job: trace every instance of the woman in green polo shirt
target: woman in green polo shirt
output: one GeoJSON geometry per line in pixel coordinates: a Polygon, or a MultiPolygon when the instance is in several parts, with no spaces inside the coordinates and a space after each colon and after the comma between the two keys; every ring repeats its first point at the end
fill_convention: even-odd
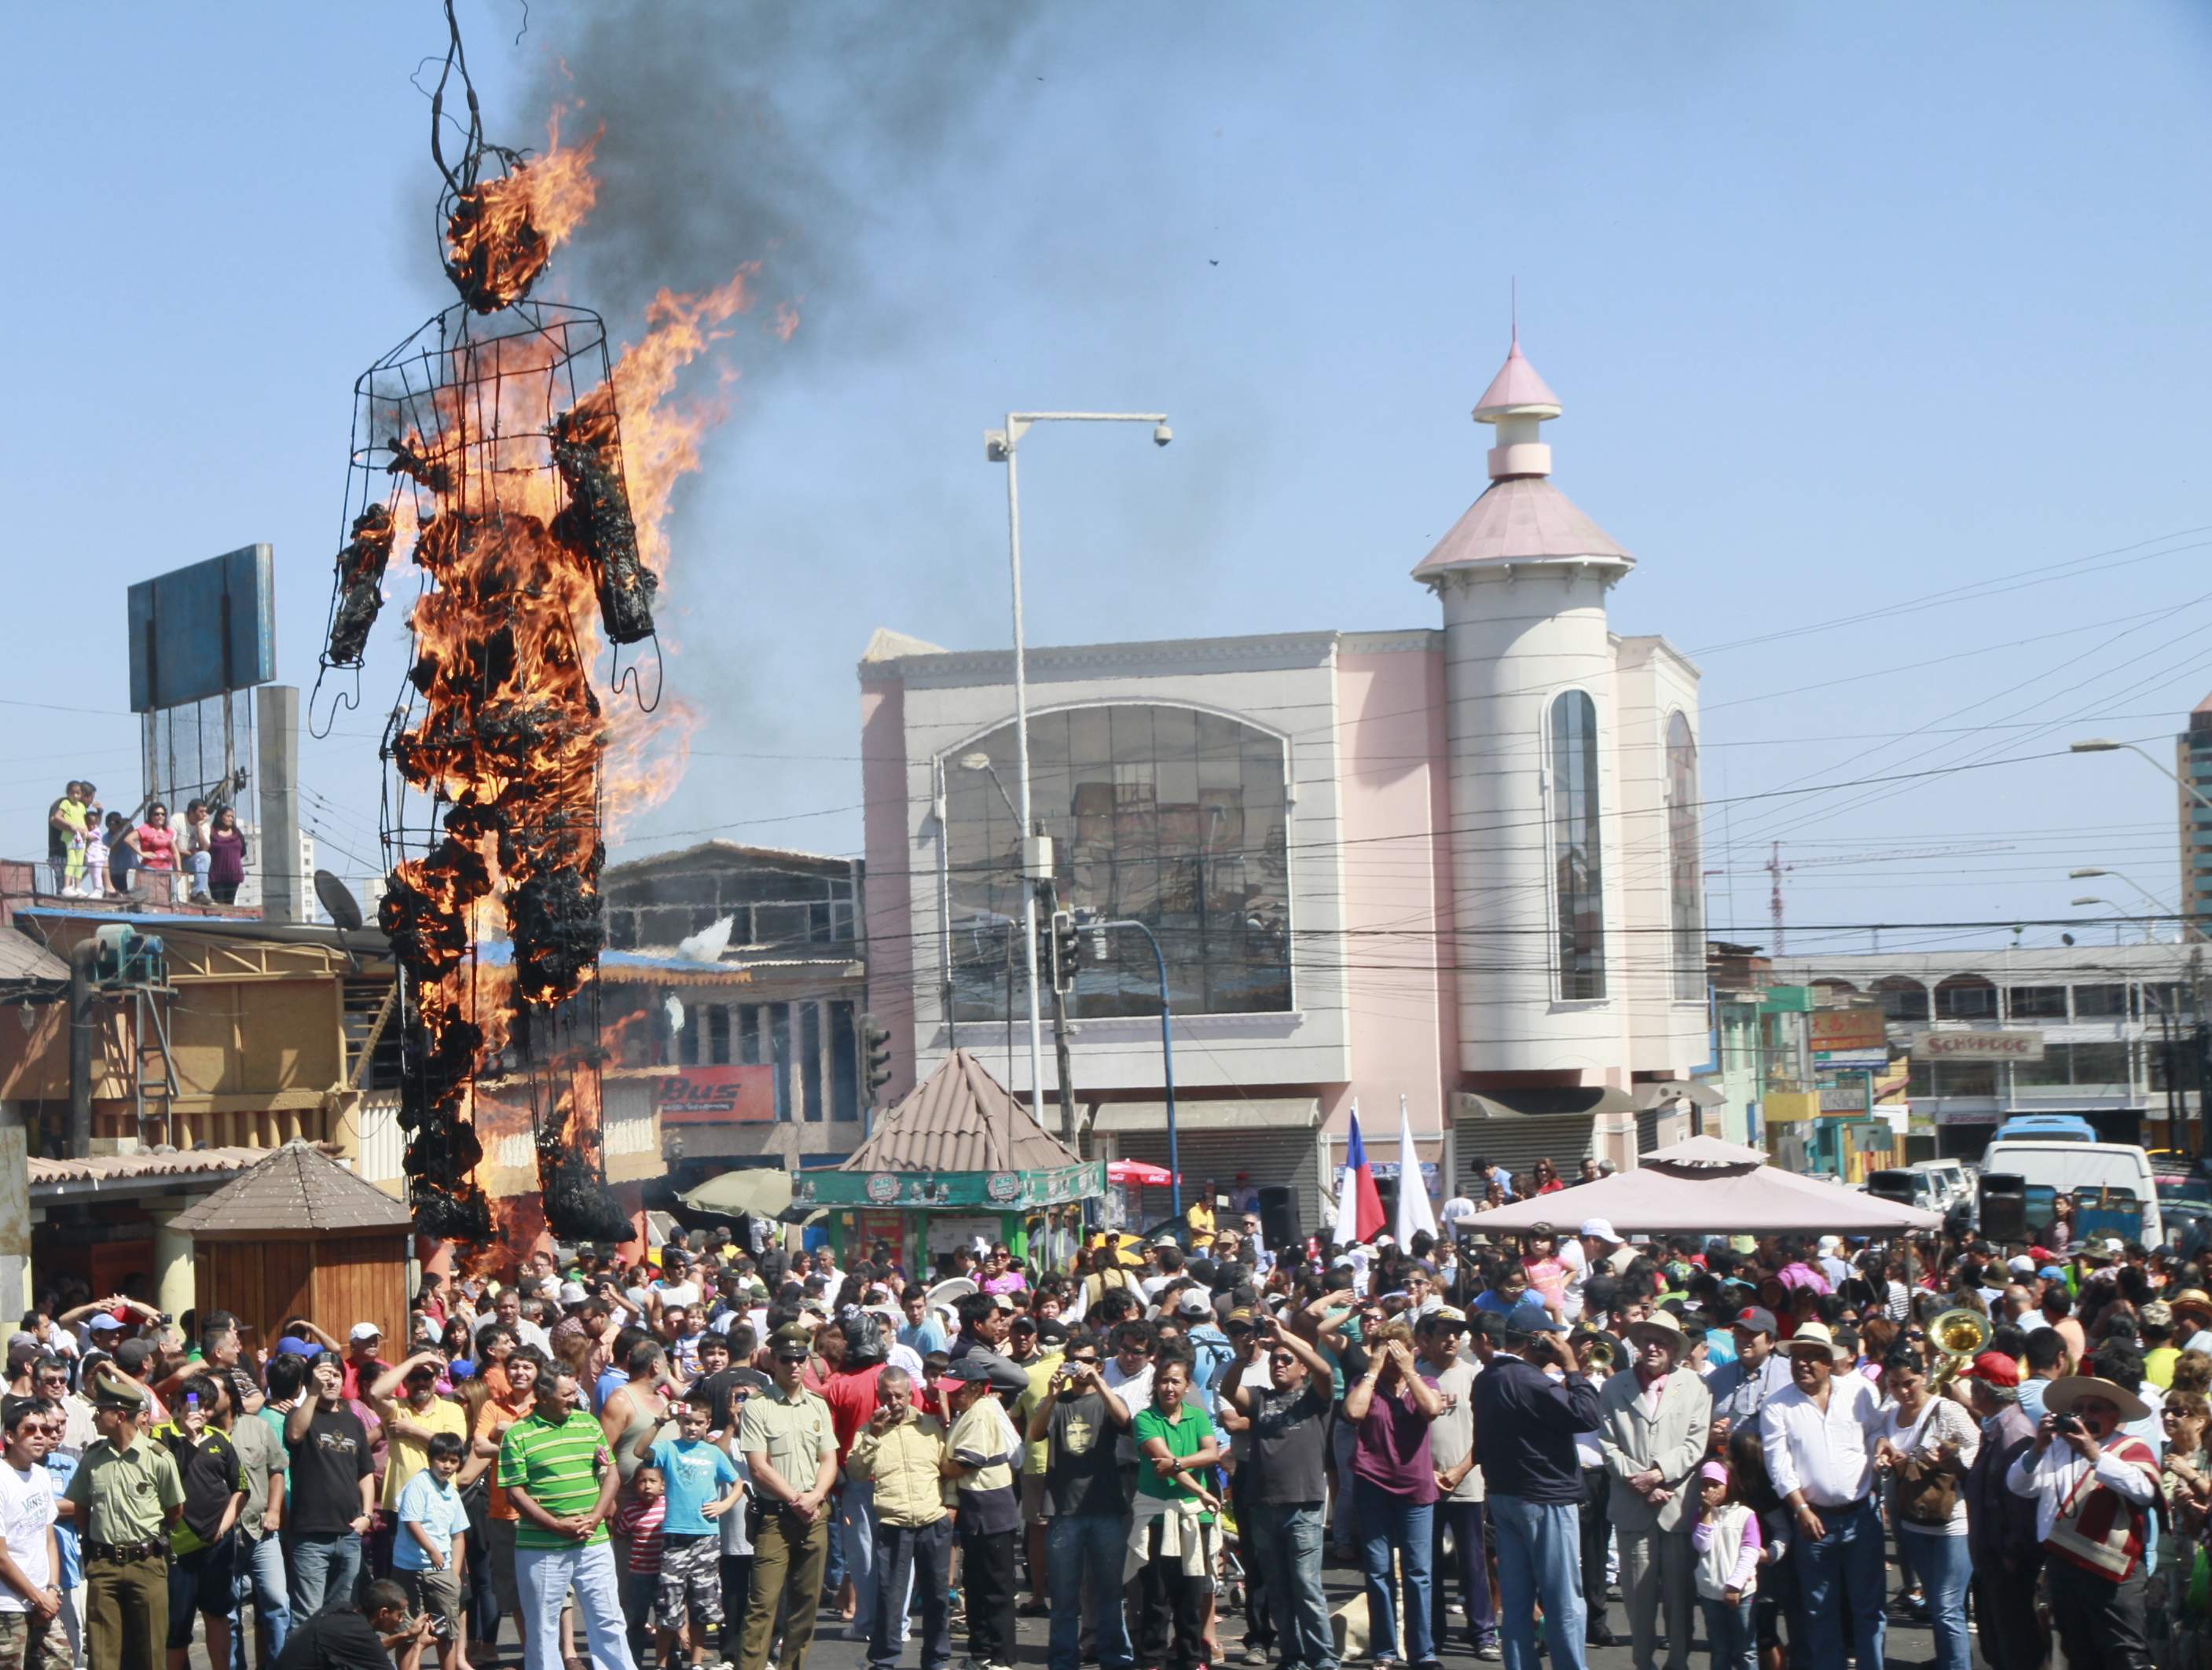
{"type": "Polygon", "coordinates": [[[1216,1661],[1209,1644],[1218,1499],[1207,1488],[1221,1455],[1216,1429],[1199,1402],[1187,1400],[1192,1365],[1187,1355],[1165,1354],[1154,1369],[1152,1404],[1135,1415],[1131,1435],[1139,1455],[1129,1558],[1141,1581],[1142,1615],[1136,1631],[1139,1662],[1164,1662],[1170,1670],[1192,1670],[1216,1661]],[[1162,1640],[1172,1618],[1172,1649],[1162,1655],[1150,1649],[1169,1646],[1162,1640]]]}

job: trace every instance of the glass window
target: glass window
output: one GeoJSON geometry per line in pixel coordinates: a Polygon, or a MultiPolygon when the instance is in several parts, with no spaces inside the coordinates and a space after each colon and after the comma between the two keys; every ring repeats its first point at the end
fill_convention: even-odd
{"type": "Polygon", "coordinates": [[[2012,1083],[2015,1091],[2041,1087],[2066,1086],[2071,1084],[2071,1049],[2065,1044],[2046,1042],[2042,1060],[2020,1060],[2011,1064],[2012,1083]]]}
{"type": "Polygon", "coordinates": [[[2006,1006],[2008,1015],[2013,1019],[2065,1019],[2068,1014],[2066,987],[2053,986],[2016,987],[2007,988],[2006,1006]]]}
{"type": "Polygon", "coordinates": [[[2131,1082],[2127,1046],[2120,1041],[2078,1043],[2072,1047],[2072,1083],[2077,1088],[2125,1089],[2131,1082]]]}
{"type": "Polygon", "coordinates": [[[801,1031],[799,1054],[803,1115],[806,1122],[821,1122],[824,1117],[823,1043],[820,1004],[810,1002],[799,1005],[801,1031]]]}
{"type": "Polygon", "coordinates": [[[811,908],[806,903],[761,905],[753,908],[754,933],[753,944],[774,947],[802,945],[809,939],[811,908]]]}
{"type": "Polygon", "coordinates": [[[1936,1017],[1940,1020],[1978,1021],[1996,1018],[1996,990],[1992,982],[1978,975],[1963,975],[1948,977],[1937,986],[1935,996],[1936,1017]]]}
{"type": "Polygon", "coordinates": [[[2081,1019],[2124,1018],[2128,1012],[2127,987],[2124,984],[2079,985],[2074,988],[2075,1015],[2081,1019]]]}
{"type": "Polygon", "coordinates": [[[1697,746],[1685,714],[1677,710],[1668,722],[1667,743],[1670,923],[1674,967],[1674,997],[1678,1000],[1702,1000],[1706,993],[1701,867],[1700,813],[1697,746]]]}
{"type": "Polygon", "coordinates": [[[678,1034],[678,1064],[684,1066],[697,1066],[700,1060],[700,1027],[702,1006],[695,1004],[684,1006],[684,1023],[678,1034]]]}
{"type": "MultiPolygon", "coordinates": [[[[1157,933],[1168,964],[1170,1006],[1175,1013],[1283,1012],[1291,1007],[1285,745],[1279,738],[1232,720],[1164,704],[1121,704],[1036,714],[1030,719],[1031,801],[1036,820],[1054,841],[1056,894],[1061,908],[1089,908],[1109,919],[1136,919],[1157,933]]],[[[1010,805],[1017,792],[1015,732],[1010,725],[945,758],[955,1016],[963,1022],[1004,1019],[1010,1004],[1026,1011],[1018,972],[1009,995],[1007,967],[1023,963],[1017,927],[1024,911],[1018,831],[1010,805]],[[968,769],[961,762],[980,752],[990,769],[968,769]]],[[[1070,1002],[1077,1017],[1157,1015],[1158,981],[1152,953],[1141,933],[1107,934],[1105,958],[1085,958],[1070,1002]]]]}
{"type": "Polygon", "coordinates": [[[760,1030],[760,1011],[757,1005],[743,1005],[738,1011],[738,1060],[741,1064],[756,1065],[762,1061],[760,1030]]]}
{"type": "Polygon", "coordinates": [[[1929,996],[1927,987],[1905,976],[1890,976],[1878,981],[1875,991],[1887,1021],[1899,1023],[1923,1022],[1930,1018],[1929,996]]]}
{"type": "Polygon", "coordinates": [[[730,1061],[730,1012],[726,1005],[707,1005],[705,1011],[707,1022],[708,1061],[714,1065],[727,1065],[730,1061]]]}
{"type": "Polygon", "coordinates": [[[1564,999],[1601,999],[1606,995],[1599,790],[1599,756],[1595,703],[1586,692],[1572,689],[1559,695],[1552,705],[1550,743],[1559,995],[1564,999]]]}
{"type": "Polygon", "coordinates": [[[854,1005],[850,1002],[838,1001],[830,1004],[830,1117],[838,1121],[855,1121],[860,1116],[858,1042],[854,1005]]]}
{"type": "Polygon", "coordinates": [[[774,1072],[775,1119],[787,1123],[792,1118],[792,1049],[790,1005],[785,1004],[768,1005],[769,1017],[769,1048],[774,1072]]]}

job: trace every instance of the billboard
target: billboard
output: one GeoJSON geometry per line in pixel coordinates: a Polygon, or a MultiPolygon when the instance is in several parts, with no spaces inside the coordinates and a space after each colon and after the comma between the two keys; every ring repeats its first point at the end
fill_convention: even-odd
{"type": "Polygon", "coordinates": [[[659,1082],[658,1105],[663,1126],[690,1124],[773,1123],[775,1118],[773,1066],[763,1064],[689,1066],[659,1082]]]}
{"type": "Polygon", "coordinates": [[[1969,1062],[2040,1061],[2045,1058],[2044,1035],[2039,1030],[1978,1029],[1920,1032],[1912,1035],[1911,1054],[1915,1060],[1948,1060],[1969,1062]]]}
{"type": "Polygon", "coordinates": [[[1815,1009],[1810,1012],[1810,1046],[1817,1054],[1887,1050],[1886,1021],[1878,1004],[1862,1004],[1842,1008],[1815,1009]]]}
{"type": "Polygon", "coordinates": [[[131,711],[141,714],[174,707],[267,683],[274,679],[273,548],[264,544],[250,545],[130,586],[127,610],[131,711]]]}

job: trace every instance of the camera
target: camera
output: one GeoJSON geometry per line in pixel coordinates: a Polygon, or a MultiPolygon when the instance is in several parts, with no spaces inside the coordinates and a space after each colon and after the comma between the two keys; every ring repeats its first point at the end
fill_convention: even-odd
{"type": "Polygon", "coordinates": [[[2054,1429],[2057,1432],[2068,1434],[2079,1433],[2084,1430],[2082,1424],[2076,1416],[2068,1413],[2055,1418],[2054,1429]]]}

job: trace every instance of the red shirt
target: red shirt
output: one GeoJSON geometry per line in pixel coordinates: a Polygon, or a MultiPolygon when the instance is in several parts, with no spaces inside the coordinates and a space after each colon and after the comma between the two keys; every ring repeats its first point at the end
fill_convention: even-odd
{"type": "Polygon", "coordinates": [[[830,1406],[838,1444],[838,1464],[842,1468],[858,1435],[871,1417],[878,1404],[878,1382],[885,1365],[877,1363],[861,1369],[839,1369],[828,1379],[820,1394],[830,1406]]]}

